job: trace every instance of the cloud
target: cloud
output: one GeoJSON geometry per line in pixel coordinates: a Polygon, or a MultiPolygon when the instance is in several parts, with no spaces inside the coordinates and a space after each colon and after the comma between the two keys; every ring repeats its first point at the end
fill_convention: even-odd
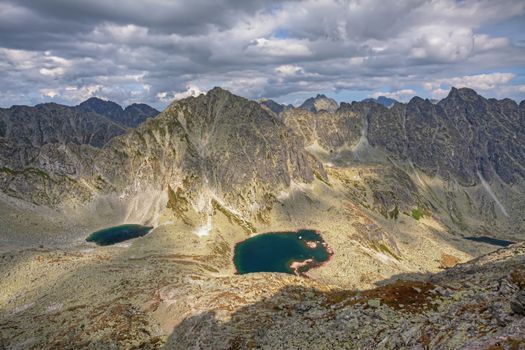
{"type": "Polygon", "coordinates": [[[409,98],[414,96],[418,93],[415,90],[411,89],[401,89],[403,90],[399,90],[390,92],[375,92],[370,96],[377,99],[379,96],[383,96],[401,101],[405,101],[409,99],[409,98]]]}
{"type": "Polygon", "coordinates": [[[312,53],[309,48],[306,41],[302,40],[278,39],[274,39],[258,38],[249,44],[245,51],[248,55],[277,56],[310,56],[312,53]]]}
{"type": "Polygon", "coordinates": [[[493,89],[501,85],[509,84],[515,77],[515,75],[511,73],[493,73],[489,74],[483,74],[439,79],[424,84],[424,89],[431,90],[444,86],[461,88],[462,87],[466,87],[478,90],[488,90],[493,89]]]}
{"type": "Polygon", "coordinates": [[[518,45],[523,39],[516,30],[492,30],[525,14],[525,2],[518,0],[491,1],[487,0],[437,0],[433,1],[403,0],[392,2],[377,0],[314,0],[294,1],[194,0],[191,6],[180,0],[116,1],[96,0],[50,0],[46,1],[4,0],[0,4],[0,105],[5,106],[15,103],[35,103],[53,100],[58,102],[77,103],[88,94],[100,94],[119,103],[145,102],[161,108],[178,96],[189,96],[216,86],[223,86],[249,98],[267,97],[290,103],[299,97],[322,92],[345,96],[345,92],[362,92],[365,96],[383,90],[403,98],[402,90],[435,96],[451,85],[468,85],[494,96],[504,91],[517,100],[524,95],[514,84],[523,80],[524,45],[518,45]]]}
{"type": "Polygon", "coordinates": [[[186,88],[186,90],[178,92],[171,91],[170,93],[165,91],[157,93],[157,98],[163,102],[168,103],[174,100],[177,100],[189,97],[195,97],[200,95],[206,93],[206,91],[202,90],[198,87],[190,84],[186,88]]]}
{"type": "Polygon", "coordinates": [[[278,75],[286,77],[287,76],[293,76],[299,74],[304,74],[304,69],[296,65],[282,65],[275,68],[275,71],[278,75]]]}

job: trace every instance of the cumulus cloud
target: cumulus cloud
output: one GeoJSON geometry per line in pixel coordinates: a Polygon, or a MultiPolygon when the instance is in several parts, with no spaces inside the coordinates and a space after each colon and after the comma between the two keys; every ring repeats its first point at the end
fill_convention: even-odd
{"type": "Polygon", "coordinates": [[[443,79],[438,79],[424,84],[425,89],[432,90],[445,86],[451,87],[453,86],[458,88],[462,87],[466,87],[478,90],[489,90],[508,83],[514,79],[515,75],[511,73],[492,73],[490,74],[482,74],[466,76],[445,78],[443,79]]]}
{"type": "Polygon", "coordinates": [[[309,56],[312,54],[305,40],[289,40],[258,38],[249,44],[245,52],[249,55],[276,56],[289,56],[294,57],[309,56]]]}
{"type": "Polygon", "coordinates": [[[403,0],[392,2],[377,0],[302,0],[275,1],[271,0],[194,0],[190,6],[181,0],[116,1],[96,0],[65,1],[3,0],[0,5],[0,105],[53,101],[75,103],[88,96],[99,95],[123,104],[141,101],[161,108],[173,99],[196,95],[215,86],[222,86],[249,98],[269,97],[286,103],[317,92],[339,94],[358,92],[369,96],[380,90],[385,95],[401,99],[413,94],[441,95],[450,86],[470,86],[489,95],[498,95],[504,91],[517,100],[524,95],[517,84],[522,76],[525,45],[520,45],[519,30],[505,29],[505,23],[525,17],[525,2],[518,0],[491,1],[487,0],[439,0],[433,1],[403,0]],[[503,30],[494,30],[499,24],[503,30]]]}
{"type": "Polygon", "coordinates": [[[161,101],[167,103],[171,102],[173,100],[177,100],[189,97],[196,97],[207,92],[202,90],[198,87],[191,84],[186,87],[186,90],[177,92],[173,91],[169,92],[166,91],[158,92],[156,96],[161,101]]]}
{"type": "Polygon", "coordinates": [[[290,76],[295,75],[300,73],[304,73],[304,71],[301,67],[294,65],[282,65],[275,68],[275,72],[280,75],[285,76],[290,76]]]}
{"type": "Polygon", "coordinates": [[[415,90],[411,89],[404,89],[395,91],[387,92],[374,92],[371,96],[371,97],[376,98],[383,96],[401,101],[405,101],[416,95],[417,93],[415,90]]]}

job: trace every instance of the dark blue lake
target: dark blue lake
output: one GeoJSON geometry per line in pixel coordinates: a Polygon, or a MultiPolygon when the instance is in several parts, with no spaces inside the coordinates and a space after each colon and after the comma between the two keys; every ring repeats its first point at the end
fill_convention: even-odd
{"type": "Polygon", "coordinates": [[[464,237],[465,239],[473,241],[485,243],[497,246],[505,247],[517,242],[515,242],[506,240],[498,239],[486,236],[472,236],[468,237],[464,237]]]}
{"type": "Polygon", "coordinates": [[[93,233],[86,238],[86,241],[90,242],[94,242],[98,245],[104,246],[106,245],[110,245],[121,242],[131,239],[146,235],[153,227],[145,226],[134,224],[126,224],[122,225],[111,227],[97,231],[93,233]]]}
{"type": "Polygon", "coordinates": [[[235,246],[234,253],[234,263],[238,273],[243,274],[257,272],[279,272],[293,274],[302,274],[311,268],[319,265],[329,260],[332,253],[320,235],[314,230],[300,230],[296,232],[270,232],[257,235],[239,243],[235,246]]]}

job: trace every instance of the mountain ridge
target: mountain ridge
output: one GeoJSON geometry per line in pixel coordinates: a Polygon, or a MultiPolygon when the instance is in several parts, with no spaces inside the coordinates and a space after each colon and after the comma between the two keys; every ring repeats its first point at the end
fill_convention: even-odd
{"type": "Polygon", "coordinates": [[[118,124],[96,113],[65,109],[78,117],[63,118],[50,112],[58,106],[41,106],[44,118],[13,118],[0,111],[0,227],[6,228],[0,236],[0,309],[0,347],[62,348],[66,347],[179,348],[204,347],[237,348],[256,346],[291,347],[369,348],[381,344],[388,348],[492,346],[494,336],[511,341],[521,334],[525,300],[522,296],[524,243],[497,250],[500,246],[523,240],[525,206],[522,164],[524,108],[507,100],[486,99],[472,91],[459,89],[437,104],[418,98],[387,108],[375,102],[341,103],[336,110],[288,108],[277,114],[266,107],[217,87],[203,95],[173,101],[163,112],[133,128],[124,128],[97,147],[80,121],[101,120],[94,126],[118,124]],[[270,272],[239,275],[233,263],[236,244],[264,232],[294,232],[303,228],[316,230],[333,253],[328,263],[306,271],[307,277],[270,272]],[[147,235],[117,245],[98,247],[84,241],[89,234],[104,228],[131,223],[154,227],[147,235]]]}

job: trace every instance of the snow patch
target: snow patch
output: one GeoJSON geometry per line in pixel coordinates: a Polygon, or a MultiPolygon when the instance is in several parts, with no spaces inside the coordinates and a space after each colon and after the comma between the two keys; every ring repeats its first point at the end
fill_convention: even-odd
{"type": "Polygon", "coordinates": [[[210,232],[212,228],[212,216],[210,215],[208,215],[207,221],[206,225],[198,226],[194,232],[197,236],[202,237],[203,237],[207,236],[210,232]]]}

